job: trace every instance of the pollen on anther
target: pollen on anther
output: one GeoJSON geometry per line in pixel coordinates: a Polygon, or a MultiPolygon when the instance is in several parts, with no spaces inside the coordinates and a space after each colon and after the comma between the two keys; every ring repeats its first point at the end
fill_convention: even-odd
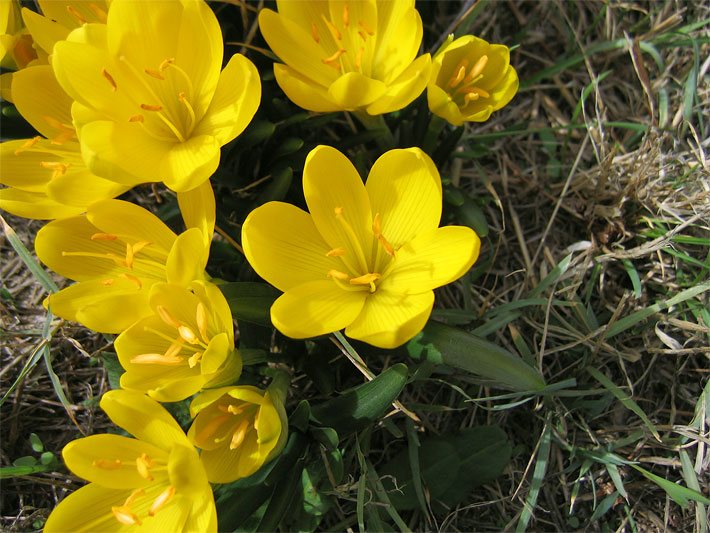
{"type": "Polygon", "coordinates": [[[341,247],[340,247],[332,249],[325,254],[328,257],[338,257],[346,255],[346,250],[341,247]]]}
{"type": "Polygon", "coordinates": [[[114,470],[122,467],[122,461],[119,459],[110,460],[104,459],[97,459],[92,462],[92,465],[99,468],[109,470],[114,470]]]}
{"type": "Polygon", "coordinates": [[[119,523],[129,526],[136,525],[140,526],[142,523],[137,516],[124,506],[116,507],[112,507],[112,512],[119,523]]]}
{"type": "Polygon", "coordinates": [[[335,215],[338,216],[342,216],[344,212],[344,208],[342,207],[335,207],[334,210],[335,215]]]}
{"type": "Polygon", "coordinates": [[[175,58],[165,58],[167,59],[163,60],[159,66],[159,69],[161,72],[168,68],[175,60],[175,58]]]}
{"type": "Polygon", "coordinates": [[[113,91],[117,91],[117,85],[114,79],[108,71],[104,68],[102,68],[101,72],[104,78],[108,81],[111,86],[113,91]]]}
{"type": "Polygon", "coordinates": [[[137,277],[133,275],[126,273],[121,273],[120,277],[129,281],[135,284],[138,289],[141,289],[143,285],[141,280],[137,277]]]}
{"type": "Polygon", "coordinates": [[[144,122],[144,116],[141,114],[136,114],[131,116],[130,116],[128,120],[130,122],[137,122],[141,123],[144,122]]]}
{"type": "Polygon", "coordinates": [[[29,139],[21,146],[14,152],[15,155],[19,155],[20,153],[33,147],[41,138],[40,136],[36,136],[30,139],[29,139]]]}
{"type": "Polygon", "coordinates": [[[345,27],[349,27],[349,8],[346,4],[343,8],[343,23],[345,27]]]}
{"type": "Polygon", "coordinates": [[[87,23],[87,22],[86,18],[73,6],[69,5],[65,7],[67,11],[71,15],[76,19],[77,19],[79,23],[83,24],[87,23]]]}
{"type": "Polygon", "coordinates": [[[141,104],[140,105],[141,108],[147,111],[159,111],[163,110],[161,105],[141,104]]]}
{"type": "Polygon", "coordinates": [[[316,43],[320,43],[320,39],[317,27],[315,23],[311,23],[311,34],[313,39],[316,43]]]}
{"type": "Polygon", "coordinates": [[[322,59],[322,63],[339,68],[335,63],[342,55],[346,53],[346,50],[341,48],[329,57],[322,59]]]}
{"type": "Polygon", "coordinates": [[[350,277],[345,273],[341,272],[337,270],[332,269],[327,272],[327,277],[334,279],[342,280],[346,280],[350,277]]]}
{"type": "Polygon", "coordinates": [[[148,512],[149,516],[153,516],[172,499],[175,493],[175,487],[171,485],[166,489],[155,499],[148,512]]]}
{"type": "Polygon", "coordinates": [[[159,80],[165,80],[165,78],[161,72],[149,68],[145,68],[144,71],[146,74],[159,80]]]}
{"type": "Polygon", "coordinates": [[[96,233],[92,235],[91,234],[90,240],[95,241],[99,240],[104,241],[113,241],[117,239],[117,235],[108,233],[96,233]]]}

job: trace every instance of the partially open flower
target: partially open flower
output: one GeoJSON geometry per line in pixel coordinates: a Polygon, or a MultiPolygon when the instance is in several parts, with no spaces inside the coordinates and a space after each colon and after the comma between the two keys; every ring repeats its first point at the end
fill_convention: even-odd
{"type": "Polygon", "coordinates": [[[227,483],[250,475],[281,452],[286,442],[288,425],[283,403],[285,392],[278,387],[272,386],[265,391],[252,386],[242,386],[228,387],[206,391],[194,399],[190,407],[191,414],[195,419],[187,434],[194,446],[202,449],[200,456],[210,481],[216,483],[227,483]]]}
{"type": "Polygon", "coordinates": [[[259,15],[259,27],[267,43],[285,64],[274,64],[274,71],[277,82],[289,99],[304,109],[320,112],[344,110],[365,112],[370,115],[377,115],[401,109],[418,97],[426,86],[431,67],[431,59],[428,53],[416,58],[422,38],[422,22],[412,0],[383,1],[351,0],[343,2],[334,0],[310,0],[301,2],[277,0],[278,13],[268,9],[262,10],[259,15]]]}
{"type": "Polygon", "coordinates": [[[517,92],[519,83],[517,73],[509,62],[509,48],[499,44],[490,44],[484,40],[470,35],[461,37],[455,40],[451,34],[434,57],[432,73],[427,92],[428,104],[431,112],[458,126],[467,121],[480,122],[486,121],[493,112],[505,106],[517,92]]]}
{"type": "Polygon", "coordinates": [[[142,526],[146,531],[189,532],[217,531],[217,519],[213,493],[196,451],[178,424],[163,407],[143,394],[121,390],[106,392],[101,400],[101,406],[113,422],[136,437],[132,438],[113,434],[95,435],[69,442],[62,452],[64,461],[71,472],[91,482],[61,501],[48,518],[44,528],[47,533],[60,532],[121,531],[142,526]]]}
{"type": "Polygon", "coordinates": [[[114,345],[119,359],[126,372],[121,376],[121,386],[126,389],[141,390],[160,402],[173,402],[182,400],[198,392],[203,388],[223,385],[234,382],[241,372],[242,363],[239,352],[235,350],[232,317],[228,304],[219,289],[209,282],[195,281],[188,287],[165,283],[154,284],[150,294],[150,305],[155,314],[137,322],[117,338],[114,345]]]}

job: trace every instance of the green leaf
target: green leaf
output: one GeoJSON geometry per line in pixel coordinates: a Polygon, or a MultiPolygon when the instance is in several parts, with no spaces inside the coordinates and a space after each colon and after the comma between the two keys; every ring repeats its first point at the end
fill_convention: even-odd
{"type": "MultiPolygon", "coordinates": [[[[418,452],[419,460],[419,472],[432,500],[437,500],[447,506],[454,506],[464,500],[473,489],[491,481],[500,475],[510,460],[512,447],[504,431],[497,426],[479,426],[465,429],[460,433],[427,437],[421,440],[418,452]]],[[[390,501],[400,510],[416,509],[420,505],[411,461],[410,448],[403,450],[381,469],[382,480],[389,492],[390,501]],[[393,479],[396,479],[396,491],[393,479]]]]}
{"type": "Polygon", "coordinates": [[[445,365],[470,372],[493,382],[496,386],[517,391],[539,391],[545,387],[545,381],[538,371],[526,363],[518,356],[492,343],[461,330],[431,320],[421,333],[407,344],[407,350],[411,358],[418,360],[425,360],[438,365],[445,365]]]}
{"type": "Polygon", "coordinates": [[[290,167],[286,167],[279,170],[274,171],[270,182],[261,193],[256,200],[255,205],[261,205],[270,201],[278,201],[283,200],[291,185],[293,177],[293,171],[290,167]]]}
{"type": "Polygon", "coordinates": [[[40,453],[44,451],[44,447],[39,436],[35,433],[31,433],[29,438],[30,442],[32,448],[34,452],[40,453]]]}
{"type": "Polygon", "coordinates": [[[637,465],[632,464],[631,467],[635,469],[648,479],[656,484],[661,488],[677,503],[682,507],[685,508],[690,500],[702,503],[706,505],[710,505],[710,499],[696,491],[670,481],[654,474],[637,465]]]}
{"type": "Polygon", "coordinates": [[[107,373],[107,375],[111,389],[120,389],[120,377],[125,371],[121,365],[115,353],[107,352],[101,352],[100,358],[107,373]]]}
{"type": "Polygon", "coordinates": [[[281,294],[278,290],[264,283],[250,282],[232,282],[219,285],[219,287],[226,299],[234,316],[238,320],[242,320],[266,326],[271,326],[270,313],[270,308],[273,303],[281,294]]]}
{"type": "Polygon", "coordinates": [[[457,216],[460,223],[473,229],[480,238],[485,238],[489,232],[489,228],[482,208],[469,198],[465,198],[463,204],[458,207],[456,211],[457,216]]]}
{"type": "Polygon", "coordinates": [[[311,412],[312,419],[321,426],[330,427],[334,429],[341,435],[360,430],[377,420],[395,400],[402,390],[407,381],[408,370],[406,365],[399,363],[386,370],[372,380],[350,390],[333,399],[312,407],[311,412]]]}

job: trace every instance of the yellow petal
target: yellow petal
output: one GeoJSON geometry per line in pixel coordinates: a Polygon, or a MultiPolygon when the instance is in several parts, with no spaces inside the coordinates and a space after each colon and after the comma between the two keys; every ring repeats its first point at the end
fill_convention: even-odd
{"type": "Polygon", "coordinates": [[[344,260],[354,264],[358,264],[357,258],[362,254],[369,265],[372,252],[373,235],[371,229],[372,217],[368,195],[357,171],[347,157],[334,148],[321,145],[311,151],[306,158],[303,175],[303,185],[305,198],[316,227],[331,249],[343,247],[347,250],[344,260]],[[358,251],[351,234],[355,235],[357,242],[362,251],[358,251]],[[338,209],[342,209],[341,215],[335,216],[338,209]]]}
{"type": "Polygon", "coordinates": [[[229,305],[224,296],[217,285],[204,281],[193,281],[189,287],[200,300],[205,304],[209,318],[210,325],[209,330],[212,326],[216,331],[222,332],[226,332],[230,343],[233,347],[234,342],[233,329],[233,319],[229,305]],[[209,302],[208,306],[205,302],[209,302]]]}
{"type": "Polygon", "coordinates": [[[252,62],[241,54],[234,54],[221,74],[216,90],[205,115],[192,135],[213,135],[221,146],[238,137],[250,122],[259,106],[261,95],[261,85],[258,71],[252,62]]]}
{"type": "Polygon", "coordinates": [[[371,170],[366,185],[373,213],[380,213],[383,235],[396,249],[422,233],[436,229],[440,223],[442,204],[442,193],[440,177],[436,168],[429,156],[418,148],[392,150],[387,152],[376,161],[371,170]]]}
{"type": "Polygon", "coordinates": [[[152,313],[148,303],[147,292],[144,288],[139,290],[134,283],[122,278],[115,278],[110,286],[106,286],[104,280],[100,279],[79,282],[49,296],[47,302],[48,308],[56,315],[67,320],[76,321],[93,330],[104,333],[118,333],[126,329],[136,321],[152,313]]]}
{"type": "MultiPolygon", "coordinates": [[[[196,418],[198,414],[218,400],[231,390],[238,387],[228,386],[203,391],[193,399],[190,405],[190,415],[192,418],[196,418]]],[[[190,433],[191,435],[194,431],[191,426],[190,433]]]]}
{"type": "Polygon", "coordinates": [[[176,240],[171,250],[167,259],[166,268],[167,280],[171,283],[175,283],[181,285],[186,285],[195,280],[204,279],[204,270],[207,263],[209,252],[209,247],[205,247],[205,239],[201,231],[196,228],[191,228],[181,234],[176,240]]]}
{"type": "Polygon", "coordinates": [[[288,65],[305,77],[324,87],[328,87],[338,76],[336,70],[321,61],[326,58],[331,54],[326,54],[320,45],[315,42],[310,34],[310,25],[306,30],[296,23],[269,9],[263,9],[259,14],[259,27],[266,41],[277,56],[288,65]]]}
{"type": "Polygon", "coordinates": [[[464,120],[472,120],[463,116],[459,107],[444,90],[437,85],[429,85],[427,91],[427,96],[428,106],[431,112],[440,117],[446,120],[454,126],[459,126],[463,124],[464,120]]]}
{"type": "Polygon", "coordinates": [[[71,112],[72,100],[64,91],[58,83],[49,65],[39,65],[20,70],[14,74],[12,81],[12,89],[14,96],[14,102],[18,110],[27,121],[39,132],[44,136],[50,139],[60,136],[65,140],[75,139],[75,136],[64,139],[64,136],[71,134],[73,130],[71,112]],[[66,126],[63,128],[57,128],[58,123],[66,126]]]}
{"type": "Polygon", "coordinates": [[[395,79],[388,85],[385,93],[378,99],[367,107],[367,113],[371,115],[376,115],[396,111],[405,107],[418,97],[422,93],[428,82],[430,77],[431,61],[429,54],[425,54],[414,61],[395,79]]]}
{"type": "Polygon", "coordinates": [[[33,38],[34,44],[44,50],[47,54],[51,54],[55,43],[65,39],[70,32],[70,28],[62,25],[48,17],[39,14],[27,8],[22,8],[22,17],[26,26],[33,38]]]}
{"type": "Polygon", "coordinates": [[[260,276],[283,292],[305,282],[325,279],[328,271],[342,268],[337,258],[326,256],[330,248],[316,228],[310,215],[293,205],[280,202],[270,202],[252,211],[244,222],[242,229],[242,244],[248,261],[260,276]]]}
{"type": "MultiPolygon", "coordinates": [[[[207,348],[204,352],[201,361],[201,372],[206,378],[216,374],[226,361],[227,358],[231,356],[233,347],[230,343],[226,331],[213,337],[210,341],[207,348]]],[[[241,367],[234,377],[237,378],[241,372],[241,367]]]]}
{"type": "MultiPolygon", "coordinates": [[[[14,75],[14,72],[6,72],[1,74],[0,75],[0,98],[9,102],[13,102],[14,98],[12,97],[11,90],[12,79],[14,75]]],[[[0,38],[0,56],[2,56],[2,46],[1,35],[0,38]]]]}
{"type": "MultiPolygon", "coordinates": [[[[378,4],[378,18],[382,19],[377,31],[377,43],[372,73],[373,77],[383,80],[388,85],[402,73],[411,63],[418,53],[423,33],[421,17],[414,7],[410,5],[384,6],[382,2],[378,4]]],[[[393,2],[394,5],[400,2],[393,2]]]]}
{"type": "Polygon", "coordinates": [[[192,497],[199,497],[205,494],[213,495],[206,474],[200,460],[197,452],[192,444],[184,437],[185,440],[175,444],[171,450],[168,467],[168,471],[171,482],[179,492],[192,497]]]}
{"type": "Polygon", "coordinates": [[[85,208],[69,206],[58,202],[48,197],[46,193],[42,192],[29,192],[13,188],[0,189],[0,208],[13,214],[21,217],[42,220],[48,220],[69,217],[80,214],[85,208]]]}
{"type": "Polygon", "coordinates": [[[107,47],[115,57],[125,56],[129,62],[139,67],[156,69],[165,59],[174,58],[177,66],[185,71],[190,78],[196,94],[190,96],[191,103],[204,113],[218,83],[223,56],[222,34],[215,15],[205,2],[188,1],[178,2],[152,2],[117,2],[111,6],[107,28],[107,47]],[[199,55],[194,52],[197,46],[200,51],[199,55]]]}
{"type": "Polygon", "coordinates": [[[377,292],[369,297],[359,316],[345,331],[349,337],[360,340],[381,348],[391,349],[399,346],[413,337],[424,327],[433,307],[434,299],[433,290],[414,295],[397,294],[378,288],[377,292]]]}
{"type": "MultiPolygon", "coordinates": [[[[207,532],[212,532],[217,531],[218,527],[216,509],[212,490],[208,486],[206,490],[203,490],[198,493],[191,495],[190,501],[191,503],[190,512],[182,530],[186,532],[192,531],[207,532]]],[[[170,531],[168,528],[161,531],[170,531]]]]}
{"type": "Polygon", "coordinates": [[[220,160],[220,145],[215,137],[208,135],[195,136],[182,143],[174,143],[167,153],[160,171],[161,180],[165,182],[166,186],[177,192],[189,191],[199,186],[210,178],[217,168],[220,160]]]}
{"type": "Polygon", "coordinates": [[[47,187],[47,192],[50,197],[63,204],[79,207],[84,211],[89,206],[102,200],[115,198],[129,189],[130,187],[106,180],[94,175],[85,167],[70,168],[65,175],[59,176],[51,180],[47,187]]]}
{"type": "Polygon", "coordinates": [[[228,483],[250,475],[257,471],[264,464],[265,458],[260,455],[255,432],[252,429],[246,436],[243,442],[235,450],[230,450],[228,445],[211,450],[202,450],[201,459],[209,480],[213,483],[228,483]]]}
{"type": "Polygon", "coordinates": [[[325,87],[320,85],[286,65],[275,63],[273,68],[277,82],[288,98],[298,106],[304,109],[315,112],[331,112],[341,110],[340,106],[335,102],[325,87]]]}
{"type": "Polygon", "coordinates": [[[39,5],[42,13],[48,18],[56,21],[63,26],[70,29],[80,27],[84,21],[89,22],[106,22],[97,16],[97,12],[91,9],[92,3],[95,8],[101,9],[104,13],[108,11],[107,2],[104,0],[93,0],[89,2],[85,0],[63,0],[59,2],[55,0],[38,0],[39,5]]]}
{"type": "Polygon", "coordinates": [[[50,515],[44,525],[44,532],[49,533],[84,532],[89,533],[94,531],[111,532],[125,531],[125,526],[117,521],[111,510],[111,506],[120,506],[133,491],[128,489],[112,489],[103,487],[95,483],[91,483],[73,492],[63,499],[50,515]]]}
{"type": "Polygon", "coordinates": [[[403,246],[397,253],[393,270],[385,277],[380,286],[385,291],[402,294],[417,294],[426,292],[456,280],[468,271],[479,255],[480,247],[480,239],[470,228],[459,226],[448,226],[424,233],[403,246]]]}
{"type": "Polygon", "coordinates": [[[168,450],[175,445],[181,445],[192,447],[183,431],[173,417],[157,402],[140,393],[121,390],[113,390],[104,394],[100,402],[101,407],[115,424],[142,441],[150,443],[161,449],[168,450]]]}
{"type": "Polygon", "coordinates": [[[339,77],[328,89],[328,93],[334,102],[343,110],[355,110],[368,105],[382,96],[385,92],[387,88],[383,82],[369,78],[358,72],[349,72],[339,77]]]}
{"type": "Polygon", "coordinates": [[[186,228],[196,228],[200,229],[205,239],[205,245],[208,247],[213,235],[216,217],[216,208],[214,192],[210,183],[207,181],[201,185],[188,191],[177,194],[178,203],[186,228]]]}
{"type": "Polygon", "coordinates": [[[359,314],[369,293],[364,291],[348,291],[340,289],[332,280],[307,282],[289,290],[276,300],[271,309],[271,318],[275,327],[285,335],[294,338],[309,338],[333,332],[341,329],[352,323],[359,314]]]}
{"type": "Polygon", "coordinates": [[[47,186],[54,177],[56,172],[62,168],[66,173],[85,168],[76,143],[69,143],[60,147],[54,146],[46,139],[36,138],[8,141],[0,144],[0,159],[2,166],[2,172],[0,176],[0,183],[31,192],[37,192],[46,191],[47,186]],[[57,163],[56,168],[49,168],[57,163]]]}
{"type": "Polygon", "coordinates": [[[97,483],[105,487],[115,489],[128,489],[142,487],[147,485],[151,482],[139,474],[136,468],[136,459],[145,453],[154,460],[167,460],[166,451],[149,443],[122,436],[109,434],[98,434],[72,441],[63,448],[62,455],[67,466],[73,473],[86,480],[97,483]]]}
{"type": "Polygon", "coordinates": [[[103,232],[117,235],[132,236],[137,241],[148,241],[164,250],[170,250],[176,239],[176,235],[156,216],[147,210],[135,204],[121,200],[106,200],[92,205],[87,211],[87,219],[103,232]]]}

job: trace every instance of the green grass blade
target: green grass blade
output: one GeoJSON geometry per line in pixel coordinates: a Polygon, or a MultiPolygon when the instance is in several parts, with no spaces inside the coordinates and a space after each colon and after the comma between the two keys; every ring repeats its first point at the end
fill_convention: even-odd
{"type": "Polygon", "coordinates": [[[48,293],[58,292],[59,288],[49,275],[37,262],[21,241],[12,227],[8,225],[4,218],[0,214],[0,223],[2,223],[3,229],[8,241],[23,262],[38,281],[48,293]]]}
{"type": "Polygon", "coordinates": [[[533,515],[540,489],[544,480],[548,464],[549,456],[551,445],[551,427],[548,419],[544,426],[536,458],[536,462],[530,487],[523,509],[516,527],[516,533],[521,533],[525,531],[533,515]]]}

